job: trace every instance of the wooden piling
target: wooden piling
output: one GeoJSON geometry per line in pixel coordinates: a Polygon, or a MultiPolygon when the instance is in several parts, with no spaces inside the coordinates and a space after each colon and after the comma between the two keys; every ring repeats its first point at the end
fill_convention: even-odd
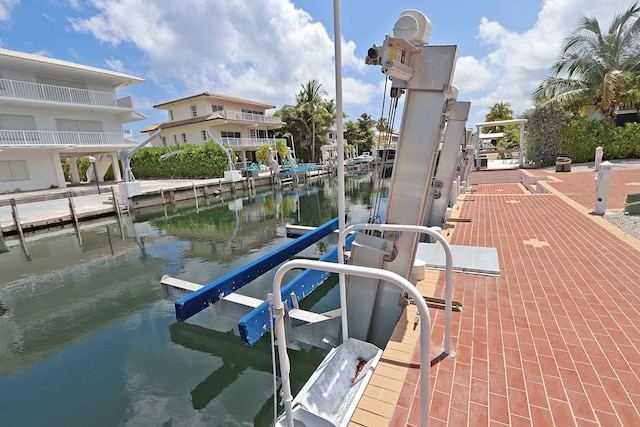
{"type": "Polygon", "coordinates": [[[11,198],[10,201],[12,211],[12,215],[16,229],[18,232],[19,238],[24,252],[28,261],[32,260],[31,259],[24,237],[23,231],[20,223],[18,211],[15,199],[11,198]]]}
{"type": "Polygon", "coordinates": [[[192,183],[193,192],[195,201],[196,212],[197,211],[199,210],[198,203],[198,199],[197,192],[196,188],[195,183],[192,183]]]}
{"type": "Polygon", "coordinates": [[[112,198],[114,209],[116,213],[118,221],[121,237],[124,241],[125,238],[123,226],[122,213],[117,196],[115,190],[115,186],[111,186],[112,198]]]}
{"type": "Polygon", "coordinates": [[[79,223],[74,203],[72,197],[71,193],[69,191],[68,195],[69,207],[71,215],[76,231],[77,238],[80,246],[83,246],[83,243],[79,227],[79,223]]]}

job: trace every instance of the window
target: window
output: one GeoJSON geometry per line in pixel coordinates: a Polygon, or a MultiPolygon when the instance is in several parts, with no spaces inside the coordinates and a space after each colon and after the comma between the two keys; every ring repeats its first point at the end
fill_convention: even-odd
{"type": "Polygon", "coordinates": [[[197,106],[195,105],[191,105],[190,107],[191,111],[191,115],[192,117],[196,117],[198,116],[197,111],[197,106]]]}
{"type": "Polygon", "coordinates": [[[181,134],[182,140],[182,142],[185,144],[187,144],[187,138],[185,133],[183,133],[181,134]]]}
{"type": "Polygon", "coordinates": [[[30,179],[30,176],[26,160],[14,160],[12,161],[0,161],[0,182],[28,180],[30,179]]]}
{"type": "Polygon", "coordinates": [[[171,122],[172,120],[173,122],[174,118],[173,110],[169,110],[169,118],[171,122]]]}
{"type": "Polygon", "coordinates": [[[56,130],[63,132],[94,132],[103,133],[103,126],[101,121],[87,120],[59,119],[55,119],[56,125],[56,130]]]}
{"type": "Polygon", "coordinates": [[[36,130],[36,124],[34,116],[20,115],[4,114],[0,114],[0,129],[7,130],[36,130]]]}
{"type": "Polygon", "coordinates": [[[173,135],[174,140],[174,144],[177,145],[178,145],[177,135],[173,135]]]}
{"type": "Polygon", "coordinates": [[[36,131],[36,124],[34,116],[5,114],[0,114],[0,140],[12,141],[17,142],[35,141],[39,140],[39,135],[36,131]]]}
{"type": "Polygon", "coordinates": [[[245,113],[253,114],[258,115],[264,115],[264,113],[263,111],[259,111],[247,109],[242,109],[242,112],[245,113]]]}
{"type": "Polygon", "coordinates": [[[161,136],[161,141],[163,146],[166,146],[167,145],[166,141],[166,137],[165,136],[161,136]]]}
{"type": "Polygon", "coordinates": [[[202,134],[202,138],[204,142],[208,141],[208,137],[207,132],[206,130],[202,130],[201,132],[202,134]]]}
{"type": "Polygon", "coordinates": [[[224,109],[222,105],[212,105],[212,112],[222,111],[224,109]]]}
{"type": "Polygon", "coordinates": [[[267,138],[267,132],[266,130],[254,129],[250,129],[250,136],[252,139],[261,138],[267,138]]]}
{"type": "Polygon", "coordinates": [[[241,137],[241,133],[240,132],[230,131],[221,131],[221,137],[224,138],[239,138],[241,137]]]}

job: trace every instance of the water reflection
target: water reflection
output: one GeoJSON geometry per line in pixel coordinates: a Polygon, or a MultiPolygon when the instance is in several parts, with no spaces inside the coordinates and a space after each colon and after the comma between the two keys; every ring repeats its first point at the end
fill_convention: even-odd
{"type": "MultiPolygon", "coordinates": [[[[210,312],[202,312],[187,323],[176,323],[173,305],[161,299],[160,277],[165,274],[205,284],[287,243],[285,224],[320,225],[338,213],[332,181],[328,179],[278,193],[270,191],[202,201],[197,206],[188,204],[136,213],[135,217],[126,217],[122,229],[114,219],[81,228],[82,246],[73,229],[61,230],[54,235],[26,236],[32,262],[27,262],[20,246],[8,241],[8,251],[0,254],[0,419],[3,425],[35,426],[40,425],[269,425],[272,420],[273,393],[269,337],[265,337],[252,348],[242,347],[233,323],[220,319],[214,321],[210,312]]],[[[368,217],[369,180],[349,181],[348,208],[357,221],[368,217]]],[[[299,388],[321,359],[322,352],[309,350],[291,353],[295,385],[299,388]]],[[[302,305],[324,311],[332,308],[337,300],[336,292],[329,287],[314,292],[302,305]]],[[[274,273],[241,289],[244,294],[265,299],[274,273]]],[[[319,258],[327,248],[316,244],[305,255],[319,258]]]]}

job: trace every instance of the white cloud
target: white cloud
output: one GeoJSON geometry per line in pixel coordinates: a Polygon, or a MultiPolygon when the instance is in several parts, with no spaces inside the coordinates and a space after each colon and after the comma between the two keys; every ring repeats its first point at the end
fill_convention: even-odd
{"type": "Polygon", "coordinates": [[[127,74],[134,74],[129,70],[127,69],[122,61],[118,59],[112,59],[114,58],[110,59],[105,59],[105,63],[109,69],[119,72],[127,74]]]}
{"type": "MultiPolygon", "coordinates": [[[[92,0],[97,11],[93,16],[69,19],[75,31],[92,34],[97,40],[114,45],[131,44],[142,51],[149,71],[145,77],[177,96],[208,90],[267,102],[277,105],[292,103],[301,85],[312,79],[318,80],[331,99],[335,97],[333,58],[334,54],[333,41],[322,24],[314,21],[308,13],[295,7],[289,0],[267,0],[256,2],[229,0],[222,2],[192,0],[177,2],[167,2],[163,0],[92,0]]],[[[353,77],[363,70],[363,59],[355,57],[355,42],[343,41],[343,61],[345,76],[344,92],[345,104],[358,105],[369,101],[377,88],[353,77]]]]}
{"type": "Polygon", "coordinates": [[[501,39],[502,39],[510,33],[496,21],[489,21],[486,17],[482,17],[478,33],[478,37],[483,43],[492,44],[499,43],[501,39]]]}
{"type": "Polygon", "coordinates": [[[20,0],[0,0],[0,21],[9,21],[11,17],[11,13],[13,8],[17,6],[20,2],[20,0]]]}
{"type": "Polygon", "coordinates": [[[464,59],[465,63],[459,64],[456,74],[461,73],[460,65],[465,64],[472,67],[474,62],[485,67],[494,78],[473,80],[473,76],[467,76],[463,79],[457,77],[462,96],[477,95],[472,101],[473,112],[470,121],[482,121],[489,107],[498,102],[508,102],[517,115],[532,105],[530,98],[532,93],[543,79],[551,73],[550,69],[558,56],[564,39],[575,28],[582,15],[596,16],[605,32],[613,15],[629,7],[629,0],[612,0],[605,2],[598,0],[585,0],[578,2],[571,0],[545,0],[534,25],[529,29],[521,33],[511,31],[498,22],[483,16],[478,27],[478,37],[483,44],[494,47],[492,51],[481,57],[464,59]],[[474,90],[482,89],[483,95],[468,93],[474,90]],[[470,81],[469,88],[465,86],[466,81],[470,81]]]}
{"type": "Polygon", "coordinates": [[[458,58],[455,71],[453,83],[459,90],[463,90],[466,92],[472,92],[482,88],[493,79],[493,74],[486,65],[482,63],[472,56],[463,56],[458,58]]]}

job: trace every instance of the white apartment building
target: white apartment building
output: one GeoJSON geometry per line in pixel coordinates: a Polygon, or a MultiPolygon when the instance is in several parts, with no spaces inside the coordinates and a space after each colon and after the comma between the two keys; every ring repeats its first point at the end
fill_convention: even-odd
{"type": "Polygon", "coordinates": [[[237,154],[241,164],[245,167],[255,160],[255,151],[261,146],[274,144],[274,138],[269,138],[269,131],[280,128],[282,124],[281,118],[267,115],[267,111],[275,108],[275,106],[241,98],[208,92],[204,92],[154,105],[154,108],[166,110],[168,114],[168,121],[150,126],[140,131],[151,134],[160,130],[160,138],[154,140],[153,145],[183,145],[188,144],[201,145],[209,140],[208,132],[224,145],[229,147],[237,154]]]}
{"type": "Polygon", "coordinates": [[[109,166],[113,166],[115,180],[121,180],[117,154],[119,150],[130,149],[136,146],[131,136],[123,132],[122,124],[145,119],[144,115],[136,112],[130,95],[118,99],[116,90],[143,83],[144,79],[116,72],[26,53],[0,49],[0,193],[66,187],[61,160],[70,159],[71,183],[83,182],[87,177],[80,177],[76,163],[77,157],[94,156],[100,182],[109,166]]]}

